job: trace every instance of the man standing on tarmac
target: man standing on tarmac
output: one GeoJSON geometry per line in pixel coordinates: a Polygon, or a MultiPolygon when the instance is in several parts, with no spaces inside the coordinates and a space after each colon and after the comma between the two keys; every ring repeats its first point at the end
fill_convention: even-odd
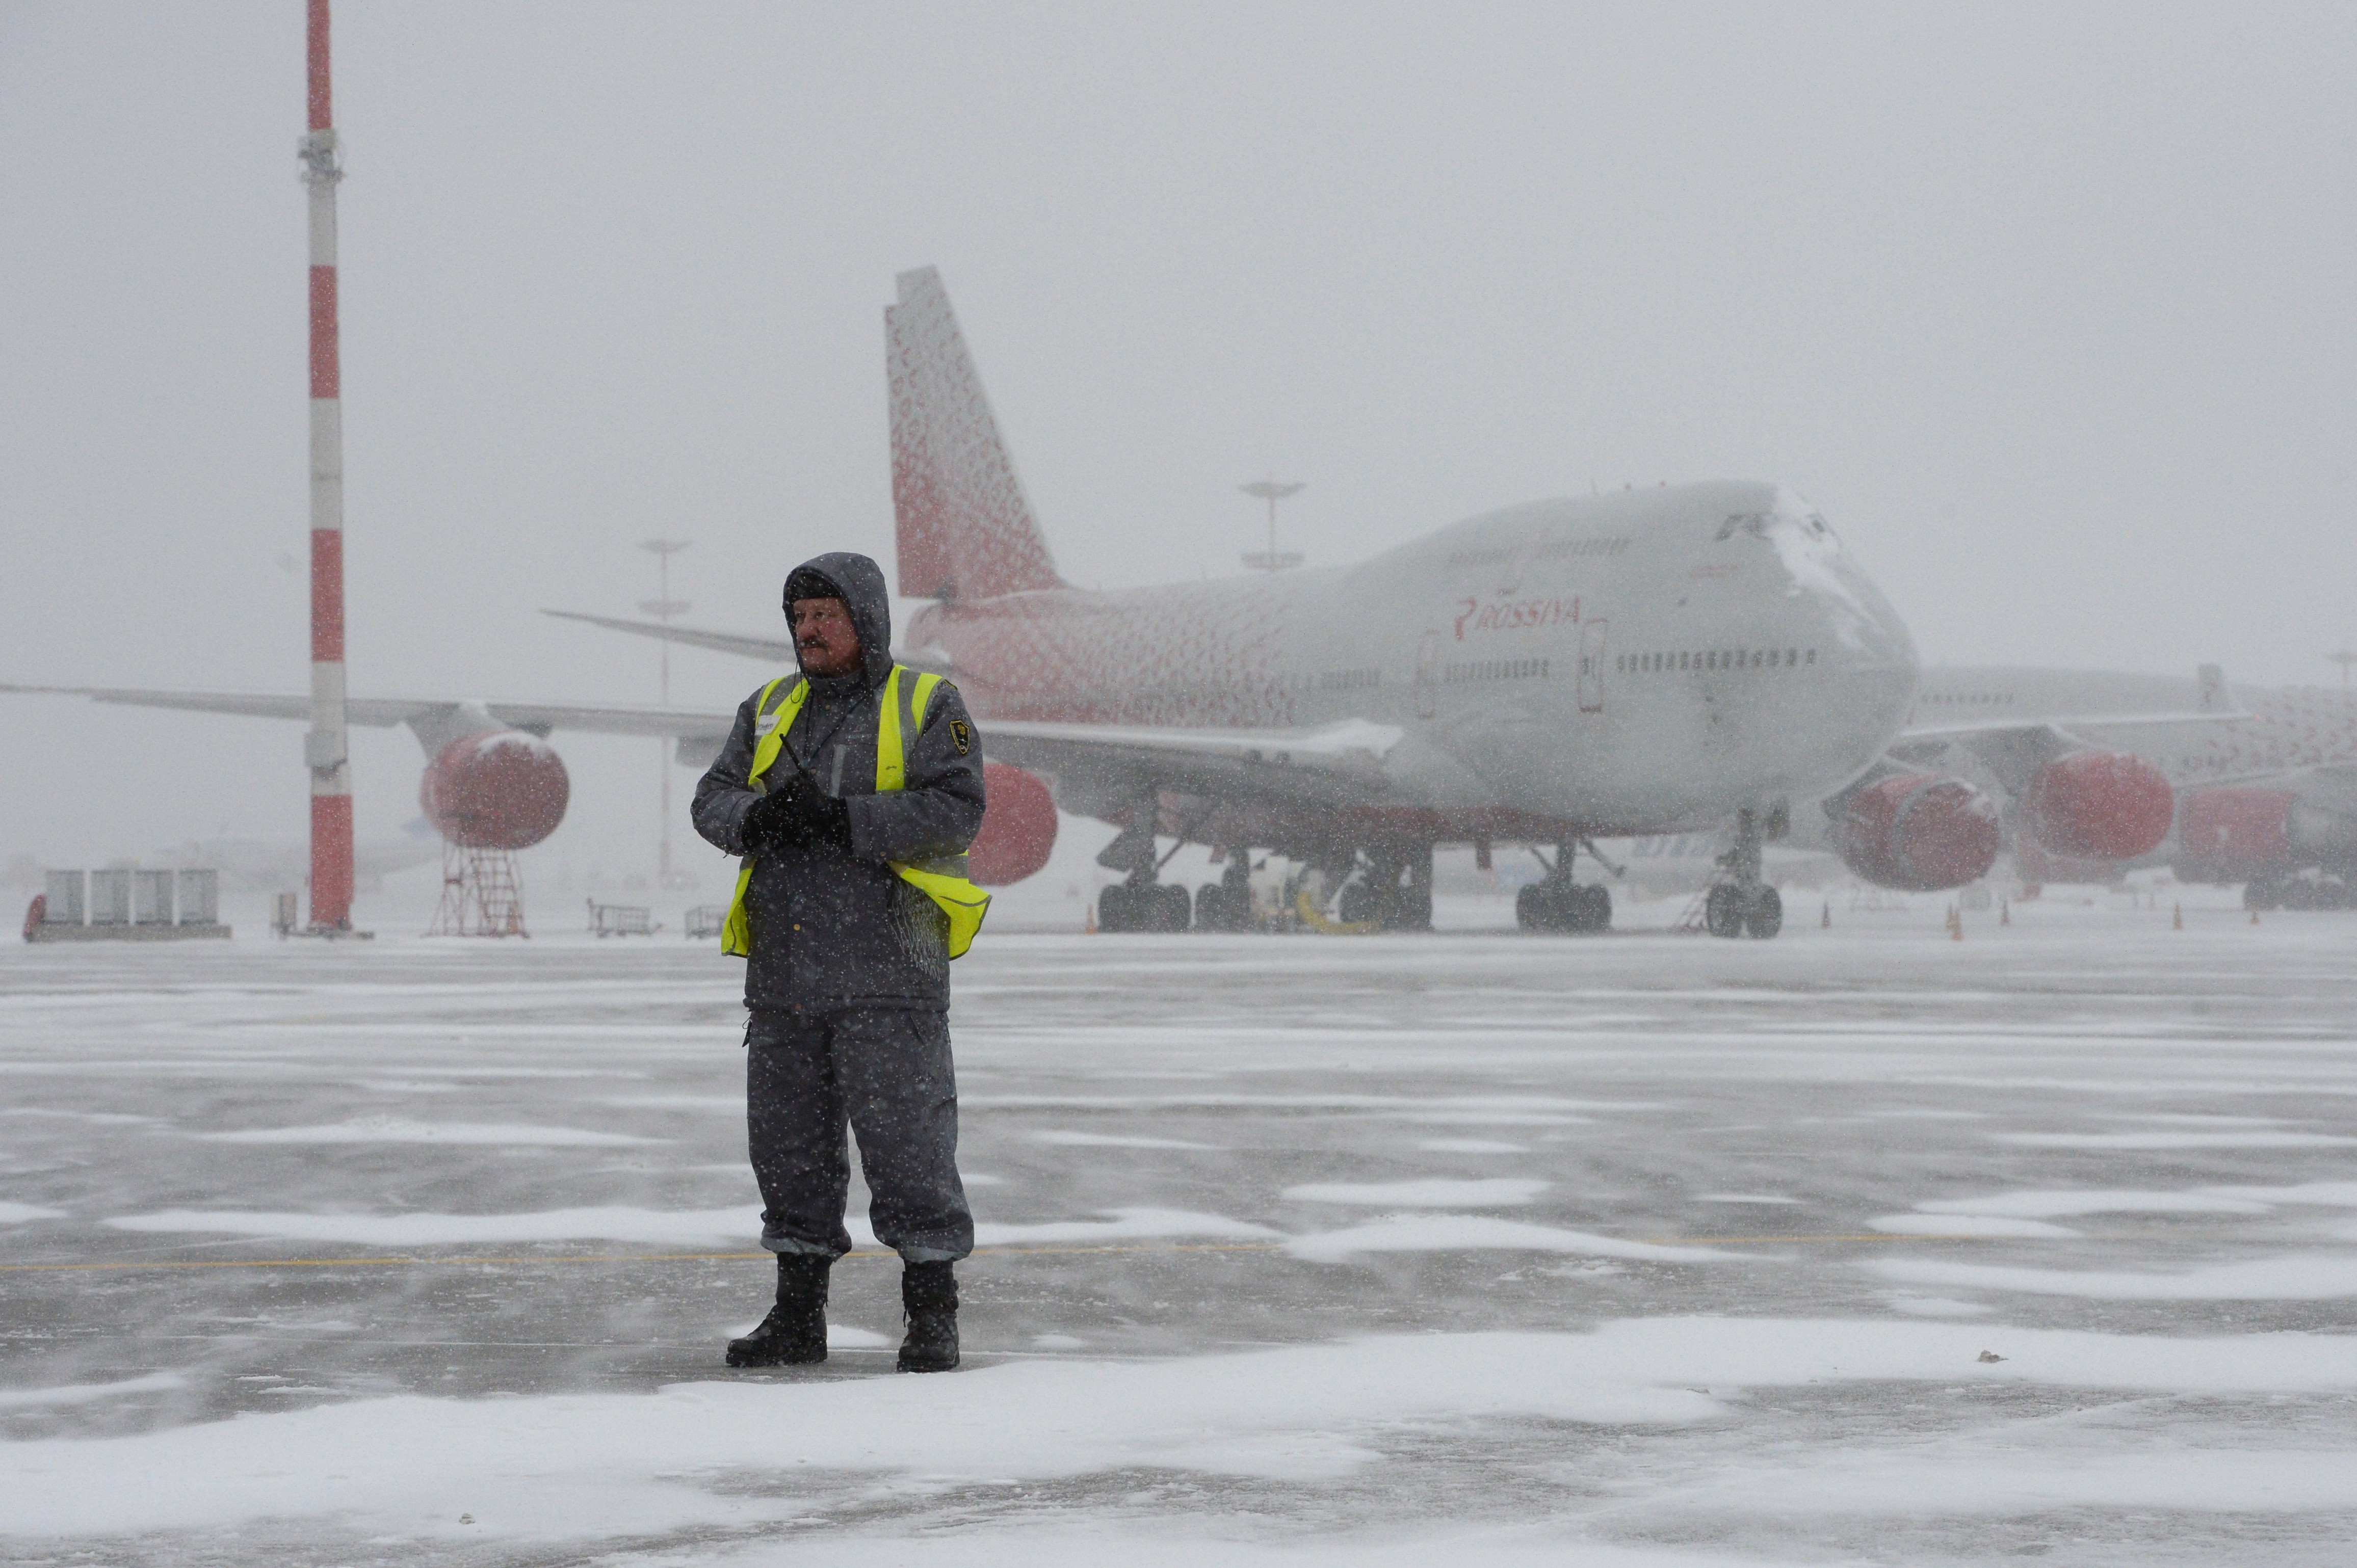
{"type": "Polygon", "coordinates": [[[730,737],[695,790],[692,818],[701,836],[744,861],[722,946],[747,958],[748,1129],[751,1160],[764,1202],[762,1245],[778,1255],[777,1302],[760,1326],[726,1347],[729,1366],[776,1366],[824,1360],[829,1269],[852,1246],[844,1223],[849,1176],[845,1125],[856,1134],[877,1239],[900,1254],[907,1337],[897,1363],[902,1371],[942,1371],[959,1364],[953,1263],[970,1253],[974,1230],[955,1164],[957,1110],[948,1025],[949,963],[971,940],[987,897],[964,878],[963,853],[985,814],[984,758],[960,693],[945,681],[893,664],[886,579],[868,556],[840,553],[819,555],[788,575],[782,595],[802,672],[770,682],[741,705],[730,737]]]}

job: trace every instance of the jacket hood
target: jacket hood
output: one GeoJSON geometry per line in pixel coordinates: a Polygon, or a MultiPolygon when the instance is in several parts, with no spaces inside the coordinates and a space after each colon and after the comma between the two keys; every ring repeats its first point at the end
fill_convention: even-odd
{"type": "MultiPolygon", "coordinates": [[[[789,578],[802,572],[815,573],[837,586],[850,614],[862,648],[862,683],[871,686],[881,684],[892,666],[889,597],[884,573],[872,558],[856,553],[838,552],[820,554],[802,564],[789,578]]],[[[791,618],[791,599],[784,607],[791,618]]]]}

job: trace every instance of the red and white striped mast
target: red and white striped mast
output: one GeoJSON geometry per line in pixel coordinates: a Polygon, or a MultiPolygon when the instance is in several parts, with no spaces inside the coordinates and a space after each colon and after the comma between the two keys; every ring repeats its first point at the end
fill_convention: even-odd
{"type": "Polygon", "coordinates": [[[307,0],[307,132],[298,145],[308,196],[311,521],[311,668],[312,725],[305,744],[311,785],[311,930],[324,934],[350,930],[354,875],[352,798],[347,729],[343,566],[343,483],[337,295],[337,186],[342,177],[331,110],[328,0],[307,0]]]}

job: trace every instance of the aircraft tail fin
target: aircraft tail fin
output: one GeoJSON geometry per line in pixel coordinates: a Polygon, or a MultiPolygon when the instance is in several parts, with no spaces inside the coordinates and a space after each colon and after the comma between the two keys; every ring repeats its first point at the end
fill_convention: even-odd
{"type": "Polygon", "coordinates": [[[927,267],[899,274],[898,303],[886,310],[899,594],[905,597],[974,598],[1062,585],[1006,446],[936,269],[927,267]]]}

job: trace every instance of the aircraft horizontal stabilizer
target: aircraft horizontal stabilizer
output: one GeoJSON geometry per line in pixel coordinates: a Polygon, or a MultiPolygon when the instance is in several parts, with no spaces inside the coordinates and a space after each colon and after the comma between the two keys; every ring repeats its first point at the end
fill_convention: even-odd
{"type": "MultiPolygon", "coordinates": [[[[798,665],[798,657],[791,640],[673,626],[660,622],[637,621],[554,609],[543,609],[544,615],[579,621],[598,627],[760,660],[773,667],[798,665]]],[[[914,670],[952,676],[957,672],[939,650],[900,651],[895,655],[896,660],[914,670]]]]}
{"type": "MultiPolygon", "coordinates": [[[[490,701],[479,703],[491,718],[512,728],[544,736],[554,730],[713,741],[716,746],[725,739],[734,723],[735,714],[672,709],[651,709],[490,701]]],[[[308,695],[0,684],[0,692],[83,696],[101,703],[292,720],[308,720],[313,708],[308,695]]],[[[461,699],[348,698],[347,715],[352,724],[382,727],[430,725],[436,716],[461,707],[461,699]]]]}
{"type": "Polygon", "coordinates": [[[791,639],[708,630],[568,611],[544,608],[543,615],[583,622],[608,629],[761,660],[773,664],[793,665],[797,660],[791,639]]]}

